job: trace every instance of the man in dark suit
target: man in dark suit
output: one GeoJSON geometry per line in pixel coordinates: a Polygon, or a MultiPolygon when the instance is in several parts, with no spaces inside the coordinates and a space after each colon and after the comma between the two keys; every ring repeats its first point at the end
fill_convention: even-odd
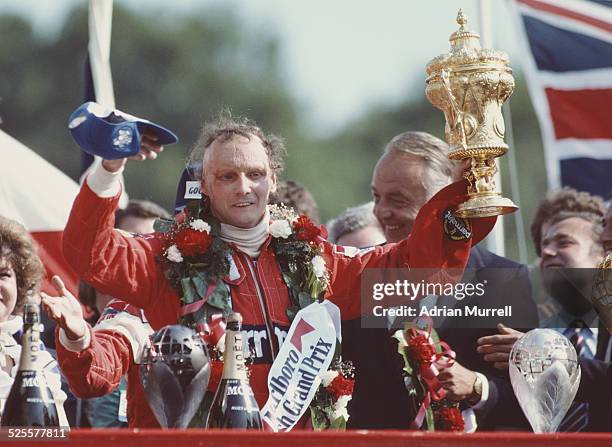
{"type": "MultiPolygon", "coordinates": [[[[443,141],[423,132],[407,132],[392,139],[377,164],[373,175],[372,192],[375,205],[374,211],[383,229],[388,242],[396,242],[409,234],[420,207],[440,189],[452,181],[456,167],[447,159],[448,147],[443,141]]],[[[349,426],[353,428],[409,428],[416,411],[410,398],[402,376],[403,360],[388,329],[362,329],[360,321],[343,322],[343,355],[355,362],[356,374],[355,388],[351,402],[349,426]]],[[[441,339],[447,342],[457,354],[457,360],[453,366],[441,372],[438,377],[445,389],[449,399],[461,403],[462,407],[472,411],[464,412],[464,418],[472,419],[475,412],[481,429],[491,429],[510,426],[526,427],[526,423],[513,395],[508,378],[488,364],[476,353],[476,339],[492,332],[491,321],[477,322],[464,319],[459,320],[450,318],[440,323],[438,332],[441,339]]],[[[518,296],[525,304],[515,307],[533,318],[536,314],[526,267],[477,247],[472,249],[464,282],[494,279],[498,287],[483,296],[467,298],[460,304],[493,307],[495,303],[510,303],[518,296]]],[[[458,304],[454,297],[432,297],[434,306],[450,308],[458,304]]],[[[530,327],[528,323],[519,327],[530,327]]]]}
{"type": "MultiPolygon", "coordinates": [[[[600,198],[568,188],[549,191],[539,206],[531,228],[532,235],[540,261],[544,289],[558,302],[561,311],[541,322],[540,326],[551,328],[565,334],[576,347],[582,371],[582,377],[576,400],[559,427],[559,431],[608,431],[611,414],[612,372],[610,365],[611,346],[609,332],[597,322],[596,312],[591,303],[591,281],[594,269],[603,258],[604,250],[612,253],[612,206],[604,216],[604,205],[600,198]]],[[[497,368],[506,369],[509,353],[513,343],[522,335],[519,331],[479,340],[484,359],[494,363],[497,368]]]]}

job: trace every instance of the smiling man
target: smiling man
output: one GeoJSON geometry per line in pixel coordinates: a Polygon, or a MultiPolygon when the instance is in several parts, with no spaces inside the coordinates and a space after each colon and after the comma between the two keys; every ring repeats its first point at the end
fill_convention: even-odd
{"type": "MultiPolygon", "coordinates": [[[[565,335],[576,348],[583,373],[575,404],[571,406],[559,427],[558,431],[569,432],[594,431],[608,431],[612,388],[604,386],[611,376],[609,369],[610,351],[610,337],[606,330],[598,325],[597,315],[591,303],[592,281],[594,270],[603,258],[605,248],[612,238],[607,226],[612,223],[606,217],[610,216],[610,209],[606,215],[603,200],[586,192],[582,192],[567,187],[549,191],[539,205],[531,227],[532,238],[540,259],[540,269],[544,288],[558,308],[558,312],[540,322],[540,327],[551,328],[565,335]]],[[[509,353],[514,343],[523,333],[506,328],[504,334],[484,337],[477,342],[485,360],[491,362],[499,369],[507,369],[509,353]]]]}
{"type": "MultiPolygon", "coordinates": [[[[396,243],[406,239],[419,240],[416,230],[417,216],[430,199],[457,178],[461,178],[464,165],[456,165],[448,159],[449,146],[443,141],[425,132],[409,131],[396,136],[389,141],[375,167],[371,186],[375,214],[389,243],[396,243]]],[[[395,429],[409,427],[415,415],[405,410],[412,405],[401,375],[402,363],[388,329],[362,329],[357,320],[345,323],[344,353],[354,361],[356,366],[356,382],[352,405],[355,414],[348,423],[354,428],[373,429],[395,429]]],[[[470,408],[463,416],[473,424],[476,417],[479,429],[499,429],[503,427],[524,427],[526,423],[513,396],[510,384],[506,377],[502,377],[476,353],[476,342],[478,338],[491,333],[493,329],[480,326],[473,321],[451,319],[445,321],[445,326],[436,328],[441,339],[448,342],[457,355],[457,361],[438,376],[450,400],[470,408]]],[[[479,301],[474,298],[461,302],[466,305],[485,306],[495,303],[513,303],[517,318],[527,325],[525,315],[535,316],[535,305],[531,297],[530,283],[526,266],[496,255],[480,247],[473,247],[467,265],[474,277],[470,281],[485,281],[489,278],[495,278],[495,290],[489,290],[479,301]],[[513,288],[502,286],[511,283],[513,288]]],[[[438,305],[453,306],[459,301],[451,296],[446,300],[442,297],[427,297],[438,305]]]]}
{"type": "MultiPolygon", "coordinates": [[[[542,322],[542,326],[566,329],[574,320],[580,320],[588,333],[590,327],[595,332],[587,337],[587,344],[597,339],[597,324],[595,312],[590,301],[592,272],[603,259],[602,235],[603,229],[604,205],[601,198],[568,187],[550,191],[540,204],[531,227],[532,236],[537,253],[540,257],[540,268],[544,288],[548,294],[560,307],[560,312],[542,322]]],[[[589,348],[591,357],[595,354],[595,344],[589,348]]]]}
{"type": "MultiPolygon", "coordinates": [[[[308,243],[291,234],[277,234],[272,230],[270,212],[266,205],[283,166],[284,147],[281,140],[265,133],[250,121],[221,116],[218,120],[205,125],[190,157],[189,166],[200,165],[199,177],[204,195],[201,205],[205,212],[189,224],[191,235],[206,240],[199,232],[220,224],[209,236],[215,242],[197,248],[193,242],[189,249],[201,254],[220,246],[226,247],[228,254],[208,268],[226,269],[214,285],[224,298],[216,297],[216,303],[223,301],[225,310],[229,307],[242,314],[244,339],[253,354],[250,380],[257,401],[262,407],[268,396],[267,375],[291,324],[289,309],[298,306],[284,281],[287,272],[284,257],[276,254],[281,238],[293,237],[293,243],[300,244],[304,259],[293,263],[305,278],[324,277],[328,280],[326,295],[340,307],[343,319],[359,317],[361,311],[360,294],[360,275],[365,268],[418,267],[444,266],[463,269],[472,245],[480,240],[492,227],[495,219],[480,219],[472,224],[472,236],[458,242],[444,237],[442,217],[444,211],[464,200],[466,184],[461,181],[446,188],[422,208],[411,228],[415,238],[360,253],[331,244],[323,239],[314,225],[308,224],[308,243]],[[315,269],[315,254],[324,258],[324,272],[315,269]],[[201,220],[209,218],[210,225],[201,220]]],[[[77,272],[98,290],[123,299],[143,309],[153,329],[176,323],[182,317],[191,318],[196,326],[208,323],[209,295],[195,297],[196,302],[187,302],[180,287],[182,281],[167,280],[168,262],[182,264],[186,258],[193,262],[189,268],[202,268],[201,274],[207,273],[189,251],[179,252],[176,244],[166,248],[160,235],[128,236],[113,229],[113,215],[121,189],[118,177],[128,160],[106,160],[88,177],[75,202],[64,235],[64,254],[77,272]]],[[[138,159],[156,159],[161,148],[152,136],[146,135],[138,159]]],[[[121,365],[106,365],[102,370],[112,381],[121,365]]],[[[111,357],[100,348],[92,356],[95,365],[111,357]]],[[[82,335],[83,326],[70,331],[74,335],[82,335]]],[[[307,288],[313,280],[309,279],[297,287],[307,288]]],[[[287,224],[290,233],[297,231],[294,224],[287,224]]]]}
{"type": "Polygon", "coordinates": [[[398,242],[410,234],[419,210],[434,194],[452,181],[454,165],[447,158],[448,146],[445,142],[425,132],[406,132],[393,138],[387,145],[374,170],[372,182],[372,195],[374,202],[374,212],[383,229],[388,242],[398,242]]]}

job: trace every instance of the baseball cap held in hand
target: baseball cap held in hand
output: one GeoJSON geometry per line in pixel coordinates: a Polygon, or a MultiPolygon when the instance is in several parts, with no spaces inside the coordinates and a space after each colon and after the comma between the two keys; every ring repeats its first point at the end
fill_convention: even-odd
{"type": "Polygon", "coordinates": [[[69,129],[73,138],[84,151],[92,155],[96,155],[109,160],[123,158],[138,154],[140,148],[142,133],[149,128],[158,138],[157,142],[162,145],[175,143],[179,140],[174,133],[163,127],[145,119],[139,118],[117,110],[110,110],[94,102],[86,102],[77,108],[69,118],[69,129]]]}

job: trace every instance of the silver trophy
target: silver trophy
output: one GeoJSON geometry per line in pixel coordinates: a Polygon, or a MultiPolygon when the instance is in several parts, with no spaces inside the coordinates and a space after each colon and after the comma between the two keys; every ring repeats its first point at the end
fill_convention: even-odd
{"type": "Polygon", "coordinates": [[[565,336],[551,329],[533,329],[521,337],[514,345],[510,353],[509,370],[511,382],[518,401],[526,417],[530,423],[535,433],[555,432],[563,419],[573,401],[579,386],[581,373],[575,348],[565,336]]]}
{"type": "Polygon", "coordinates": [[[144,353],[140,371],[141,382],[148,402],[161,427],[166,428],[186,428],[198,409],[206,391],[210,377],[211,369],[208,352],[205,343],[192,329],[179,325],[170,325],[162,328],[152,335],[151,345],[144,353]]]}

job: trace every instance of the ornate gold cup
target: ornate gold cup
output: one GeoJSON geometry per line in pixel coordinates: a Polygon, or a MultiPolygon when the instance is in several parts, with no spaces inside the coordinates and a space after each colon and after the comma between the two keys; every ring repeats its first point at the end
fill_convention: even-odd
{"type": "Polygon", "coordinates": [[[612,332],[612,254],[609,254],[599,265],[594,277],[593,284],[592,302],[604,327],[606,327],[611,334],[612,332]]]}
{"type": "Polygon", "coordinates": [[[445,134],[450,150],[448,157],[453,160],[470,160],[470,169],[463,175],[469,182],[467,201],[459,205],[456,213],[461,217],[482,217],[500,215],[516,211],[518,207],[509,199],[503,197],[497,192],[494,177],[497,170],[495,158],[507,153],[508,146],[504,141],[505,127],[501,107],[505,100],[512,94],[514,87],[514,79],[508,66],[509,58],[505,53],[491,49],[482,49],[480,45],[480,36],[466,29],[467,18],[460,9],[456,21],[461,27],[449,37],[451,48],[449,53],[441,55],[431,60],[427,65],[426,96],[433,105],[444,112],[446,121],[445,134]]]}

